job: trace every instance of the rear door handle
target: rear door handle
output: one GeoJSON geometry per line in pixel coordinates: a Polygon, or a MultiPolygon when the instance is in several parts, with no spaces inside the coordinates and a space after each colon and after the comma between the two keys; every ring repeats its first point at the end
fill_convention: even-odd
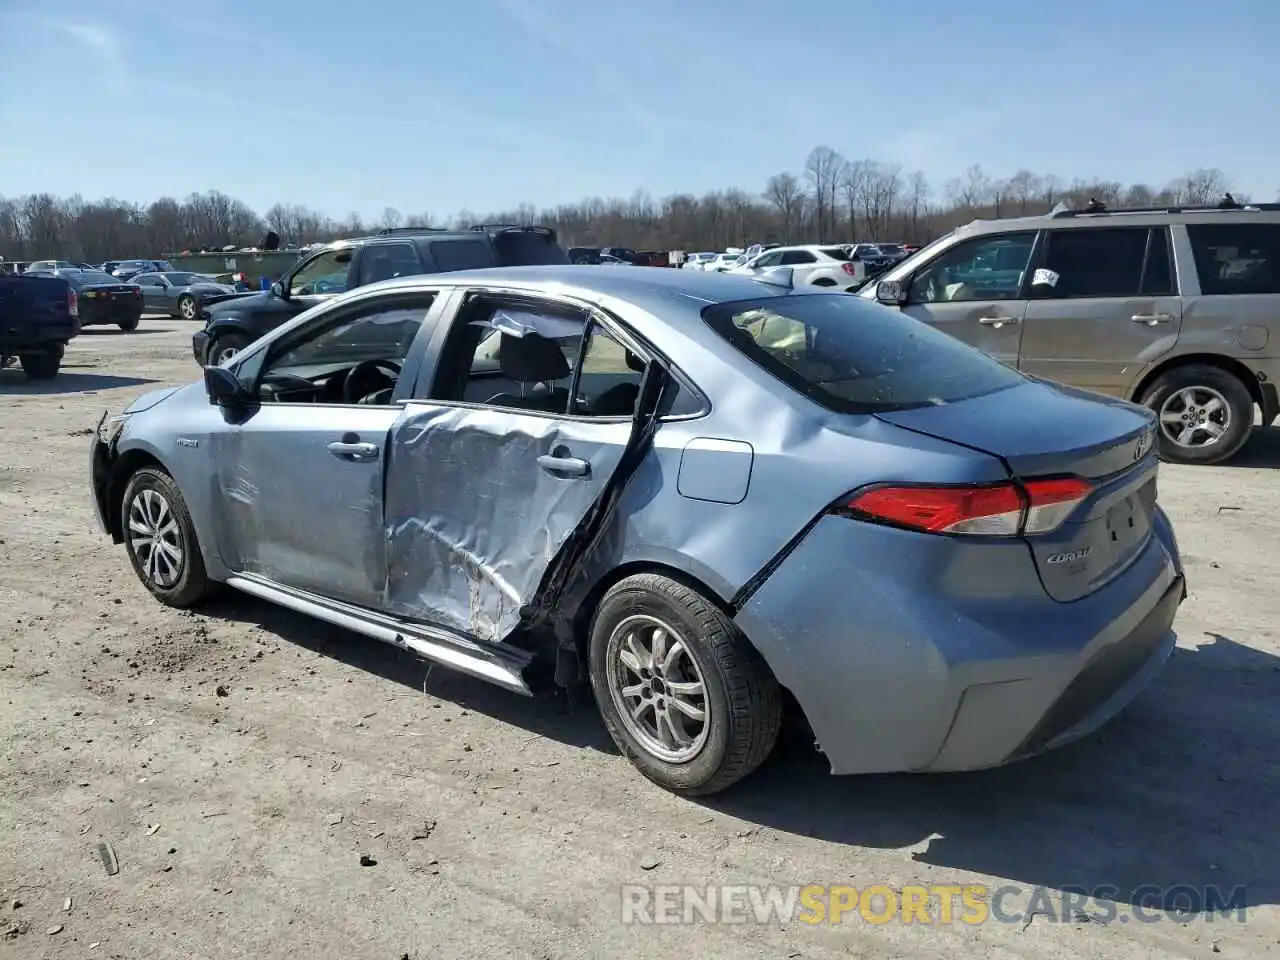
{"type": "Polygon", "coordinates": [[[327,447],[332,454],[340,459],[360,462],[376,460],[379,454],[379,449],[376,444],[365,442],[343,440],[329,443],[327,447]]]}
{"type": "Polygon", "coordinates": [[[977,318],[979,323],[987,326],[1000,327],[1006,324],[1015,324],[1019,322],[1018,318],[1014,317],[992,316],[985,316],[977,318]]]}
{"type": "Polygon", "coordinates": [[[583,459],[554,453],[537,457],[537,464],[545,471],[558,476],[583,478],[590,475],[590,465],[588,461],[583,459]]]}
{"type": "Polygon", "coordinates": [[[1156,313],[1154,314],[1136,314],[1131,317],[1131,321],[1135,323],[1139,323],[1151,326],[1172,322],[1174,318],[1172,315],[1164,313],[1156,313]]]}

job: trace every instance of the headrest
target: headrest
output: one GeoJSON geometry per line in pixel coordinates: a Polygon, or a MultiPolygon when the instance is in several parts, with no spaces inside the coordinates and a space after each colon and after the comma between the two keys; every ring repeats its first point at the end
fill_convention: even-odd
{"type": "Polygon", "coordinates": [[[570,376],[571,368],[557,342],[529,332],[521,338],[502,333],[497,356],[500,371],[506,377],[520,383],[538,383],[557,380],[570,376]]]}

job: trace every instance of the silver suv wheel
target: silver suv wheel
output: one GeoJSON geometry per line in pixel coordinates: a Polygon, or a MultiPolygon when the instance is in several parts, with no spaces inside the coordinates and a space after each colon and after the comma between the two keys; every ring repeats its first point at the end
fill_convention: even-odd
{"type": "Polygon", "coordinates": [[[1190,448],[1211,446],[1219,441],[1229,430],[1232,424],[1231,408],[1226,398],[1217,390],[1206,386],[1188,386],[1170,394],[1163,402],[1158,413],[1161,429],[1170,441],[1180,447],[1190,448]]]}

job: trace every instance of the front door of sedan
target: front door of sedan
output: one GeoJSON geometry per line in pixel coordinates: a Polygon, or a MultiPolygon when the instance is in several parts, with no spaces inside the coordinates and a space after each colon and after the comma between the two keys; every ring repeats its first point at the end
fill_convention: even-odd
{"type": "Polygon", "coordinates": [[[381,606],[386,576],[383,494],[389,431],[402,415],[407,384],[402,388],[394,369],[404,369],[432,311],[434,293],[366,299],[320,316],[298,332],[242,359],[237,371],[264,399],[242,422],[228,424],[212,436],[219,553],[231,569],[342,601],[374,608],[381,606]]]}
{"type": "Polygon", "coordinates": [[[1025,282],[1036,239],[1035,230],[1013,233],[988,235],[957,244],[917,270],[911,279],[903,312],[979,349],[1015,369],[1019,361],[1023,317],[1027,307],[1025,282]]]}
{"type": "Polygon", "coordinates": [[[553,564],[562,564],[569,539],[579,542],[584,520],[614,481],[631,445],[646,366],[637,349],[624,345],[627,336],[584,309],[551,302],[505,302],[477,296],[465,299],[431,370],[425,361],[420,400],[411,401],[393,430],[386,488],[387,611],[407,618],[424,619],[484,641],[502,641],[521,625],[525,609],[548,600],[541,590],[553,564]]]}

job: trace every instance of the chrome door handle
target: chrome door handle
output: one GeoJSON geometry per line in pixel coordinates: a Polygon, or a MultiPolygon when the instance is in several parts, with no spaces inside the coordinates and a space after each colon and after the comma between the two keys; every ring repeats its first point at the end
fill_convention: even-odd
{"type": "Polygon", "coordinates": [[[1006,324],[1015,324],[1019,322],[1019,319],[1015,317],[991,316],[978,317],[978,323],[989,326],[1000,327],[1006,324]]]}
{"type": "Polygon", "coordinates": [[[590,463],[584,459],[566,456],[542,455],[537,458],[538,465],[548,473],[564,477],[587,477],[590,472],[590,463]]]}
{"type": "Polygon", "coordinates": [[[1158,313],[1154,314],[1136,314],[1130,317],[1132,322],[1153,326],[1165,323],[1172,322],[1174,318],[1172,315],[1164,313],[1158,313]]]}
{"type": "Polygon", "coordinates": [[[369,461],[378,459],[379,449],[374,443],[362,442],[334,441],[327,445],[328,450],[338,458],[351,461],[369,461]]]}

